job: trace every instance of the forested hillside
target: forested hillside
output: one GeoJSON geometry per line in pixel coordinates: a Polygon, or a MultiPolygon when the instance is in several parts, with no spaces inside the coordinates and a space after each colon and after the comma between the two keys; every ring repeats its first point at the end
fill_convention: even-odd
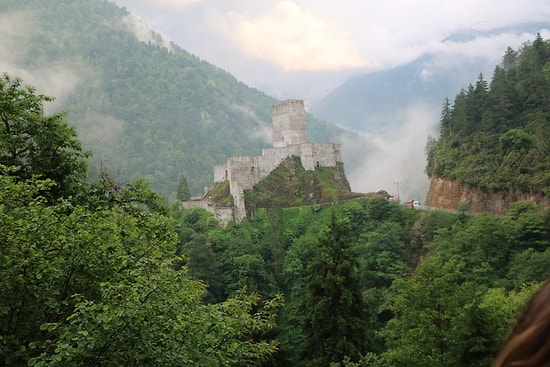
{"type": "Polygon", "coordinates": [[[527,299],[550,275],[550,211],[531,202],[516,202],[504,216],[454,214],[441,211],[422,211],[403,206],[382,196],[350,200],[340,204],[258,209],[254,218],[220,228],[211,214],[201,209],[182,210],[178,204],[171,208],[141,180],[123,185],[105,173],[91,182],[86,176],[86,155],[64,114],[44,114],[46,98],[6,74],[0,80],[0,304],[0,366],[196,366],[489,367],[527,299]]]}
{"type": "Polygon", "coordinates": [[[161,198],[141,181],[122,186],[105,174],[92,183],[86,180],[86,155],[63,114],[45,115],[43,111],[48,98],[40,95],[31,87],[23,87],[22,81],[5,74],[0,79],[0,290],[0,366],[148,366],[185,366],[246,365],[266,358],[276,350],[276,340],[261,335],[273,328],[280,297],[263,301],[257,293],[243,291],[220,303],[209,305],[202,303],[206,285],[188,277],[185,270],[175,270],[182,260],[176,256],[178,224],[171,217],[161,198]],[[263,311],[252,311],[260,306],[263,311]]]}
{"type": "Polygon", "coordinates": [[[474,85],[470,84],[467,90],[461,90],[456,96],[452,104],[447,100],[444,105],[441,115],[440,137],[435,141],[429,141],[427,149],[428,158],[427,167],[427,174],[432,177],[441,177],[456,181],[485,192],[510,192],[535,194],[550,197],[550,41],[541,39],[540,34],[536,39],[516,51],[509,48],[504,55],[502,63],[495,68],[492,78],[489,82],[481,75],[474,85]]]}
{"type": "Polygon", "coordinates": [[[285,302],[279,315],[276,335],[280,343],[279,349],[264,366],[329,366],[363,366],[488,367],[510,330],[521,307],[536,287],[550,276],[550,214],[530,203],[517,203],[503,218],[490,215],[469,216],[436,211],[422,212],[379,198],[359,199],[328,207],[318,206],[257,211],[255,220],[219,229],[210,215],[198,209],[177,214],[181,225],[179,253],[188,255],[185,263],[190,275],[209,283],[207,302],[218,302],[245,286],[269,297],[280,293],[284,294],[285,302]]]}
{"type": "MultiPolygon", "coordinates": [[[[0,4],[4,34],[0,64],[1,71],[21,77],[38,88],[41,93],[59,98],[55,108],[69,111],[69,120],[76,128],[85,148],[93,150],[94,156],[91,161],[92,175],[102,167],[124,182],[144,176],[159,193],[174,198],[180,177],[185,176],[193,194],[201,193],[204,187],[212,183],[214,165],[225,161],[228,156],[248,154],[257,155],[261,148],[271,144],[271,109],[274,99],[241,83],[228,73],[190,54],[180,47],[146,30],[128,12],[110,1],[98,0],[4,0],[0,4]]],[[[326,141],[340,130],[308,116],[309,139],[313,141],[326,141]]]]}

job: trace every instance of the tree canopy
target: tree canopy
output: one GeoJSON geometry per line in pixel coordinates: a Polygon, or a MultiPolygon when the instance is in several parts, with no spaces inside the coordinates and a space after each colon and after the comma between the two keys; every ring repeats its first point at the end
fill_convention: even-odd
{"type": "Polygon", "coordinates": [[[218,366],[251,364],[265,359],[275,352],[278,343],[266,333],[275,327],[276,310],[281,304],[281,297],[265,298],[243,286],[215,304],[204,304],[205,284],[188,276],[187,269],[178,266],[182,261],[176,253],[178,239],[176,223],[159,195],[149,189],[143,180],[121,186],[105,174],[96,182],[84,181],[85,168],[74,129],[68,128],[62,115],[42,116],[42,102],[49,98],[35,94],[33,87],[21,88],[21,81],[4,75],[0,92],[2,127],[2,162],[0,166],[0,307],[0,366],[50,366],[73,365],[114,366],[126,365],[185,366],[218,366]],[[59,192],[75,195],[68,197],[50,195],[59,192]]]}
{"type": "Polygon", "coordinates": [[[309,366],[326,366],[333,362],[340,362],[346,357],[353,361],[359,360],[361,354],[367,352],[370,345],[369,336],[369,313],[361,291],[357,257],[351,244],[349,223],[337,220],[333,212],[327,229],[319,236],[319,247],[317,255],[308,263],[308,274],[305,279],[306,291],[303,297],[300,309],[302,323],[305,334],[305,349],[304,358],[309,366]]]}
{"type": "MultiPolygon", "coordinates": [[[[169,207],[145,179],[121,183],[104,170],[98,178],[78,181],[85,169],[76,137],[62,116],[44,117],[41,103],[48,99],[6,75],[2,80],[7,87],[0,91],[9,127],[22,128],[23,134],[3,134],[1,142],[6,161],[0,167],[0,366],[123,366],[306,366],[323,365],[347,367],[381,366],[472,367],[489,366],[529,296],[550,276],[550,211],[531,202],[517,202],[502,216],[483,214],[474,216],[409,208],[379,195],[311,206],[257,208],[254,217],[219,228],[212,214],[200,209],[182,209],[177,205],[169,207]],[[50,152],[37,147],[49,135],[45,128],[51,126],[61,153],[55,165],[18,153],[34,150],[33,157],[50,152]],[[55,188],[71,189],[53,196],[55,188]]],[[[452,140],[490,113],[467,96],[475,94],[482,100],[491,99],[491,90],[481,78],[442,113],[445,131],[436,144],[433,159],[441,159],[442,140],[455,149],[473,142],[452,140]],[[454,113],[459,111],[464,124],[455,125],[454,113]],[[462,104],[471,104],[473,109],[458,108],[462,104]]],[[[529,128],[511,124],[493,141],[505,154],[535,154],[542,144],[529,128]]],[[[520,73],[524,53],[507,52],[501,70],[520,73]]],[[[546,92],[534,90],[524,104],[539,106],[538,113],[546,113],[536,96],[546,92]]],[[[547,46],[538,39],[524,49],[535,56],[547,46]]],[[[181,195],[189,195],[181,179],[181,195]]],[[[532,85],[521,79],[522,89],[532,85]]],[[[516,121],[512,114],[505,121],[516,121]]]]}

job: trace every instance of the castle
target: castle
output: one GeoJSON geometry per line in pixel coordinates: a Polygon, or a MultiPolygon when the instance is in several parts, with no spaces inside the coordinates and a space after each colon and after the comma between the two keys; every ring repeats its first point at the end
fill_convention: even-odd
{"type": "MultiPolygon", "coordinates": [[[[272,105],[273,148],[263,149],[261,156],[234,156],[227,159],[226,163],[214,166],[214,183],[228,181],[234,204],[233,208],[221,208],[207,204],[199,205],[207,210],[213,212],[217,220],[223,224],[232,219],[238,222],[246,216],[246,211],[244,197],[244,190],[250,189],[265,178],[287,158],[294,156],[299,157],[305,170],[313,170],[317,167],[335,167],[342,162],[340,145],[331,142],[317,143],[307,143],[305,111],[303,100],[287,100],[272,105]]],[[[207,193],[202,199],[203,204],[207,197],[207,193]]],[[[190,204],[185,207],[198,206],[190,204]]]]}

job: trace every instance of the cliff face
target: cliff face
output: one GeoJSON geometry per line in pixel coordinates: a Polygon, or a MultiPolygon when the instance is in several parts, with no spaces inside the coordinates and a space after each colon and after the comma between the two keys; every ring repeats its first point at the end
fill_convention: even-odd
{"type": "Polygon", "coordinates": [[[477,189],[474,189],[455,181],[437,177],[432,177],[426,200],[426,205],[442,209],[451,210],[455,210],[464,205],[467,211],[474,213],[485,212],[489,212],[497,214],[504,214],[513,203],[519,201],[530,201],[550,207],[550,199],[540,194],[515,193],[509,192],[485,193],[477,189]]]}

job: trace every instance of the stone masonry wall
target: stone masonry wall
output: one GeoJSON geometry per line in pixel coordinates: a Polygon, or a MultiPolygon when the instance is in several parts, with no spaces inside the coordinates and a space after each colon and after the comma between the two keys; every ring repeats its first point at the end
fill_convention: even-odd
{"type": "Polygon", "coordinates": [[[337,144],[329,142],[330,143],[308,143],[296,145],[292,145],[282,148],[271,148],[262,150],[262,156],[240,156],[230,157],[225,164],[217,165],[214,169],[214,182],[220,182],[228,179],[232,183],[238,183],[244,189],[249,189],[265,178],[285,159],[292,156],[296,156],[301,158],[305,170],[312,170],[319,166],[331,167],[335,167],[338,162],[342,162],[340,146],[337,144]]]}
{"type": "Polygon", "coordinates": [[[213,205],[206,201],[196,200],[186,201],[182,202],[182,208],[185,209],[200,208],[210,212],[213,214],[216,220],[220,225],[225,226],[232,220],[235,218],[234,211],[234,207],[220,207],[213,205]]]}

